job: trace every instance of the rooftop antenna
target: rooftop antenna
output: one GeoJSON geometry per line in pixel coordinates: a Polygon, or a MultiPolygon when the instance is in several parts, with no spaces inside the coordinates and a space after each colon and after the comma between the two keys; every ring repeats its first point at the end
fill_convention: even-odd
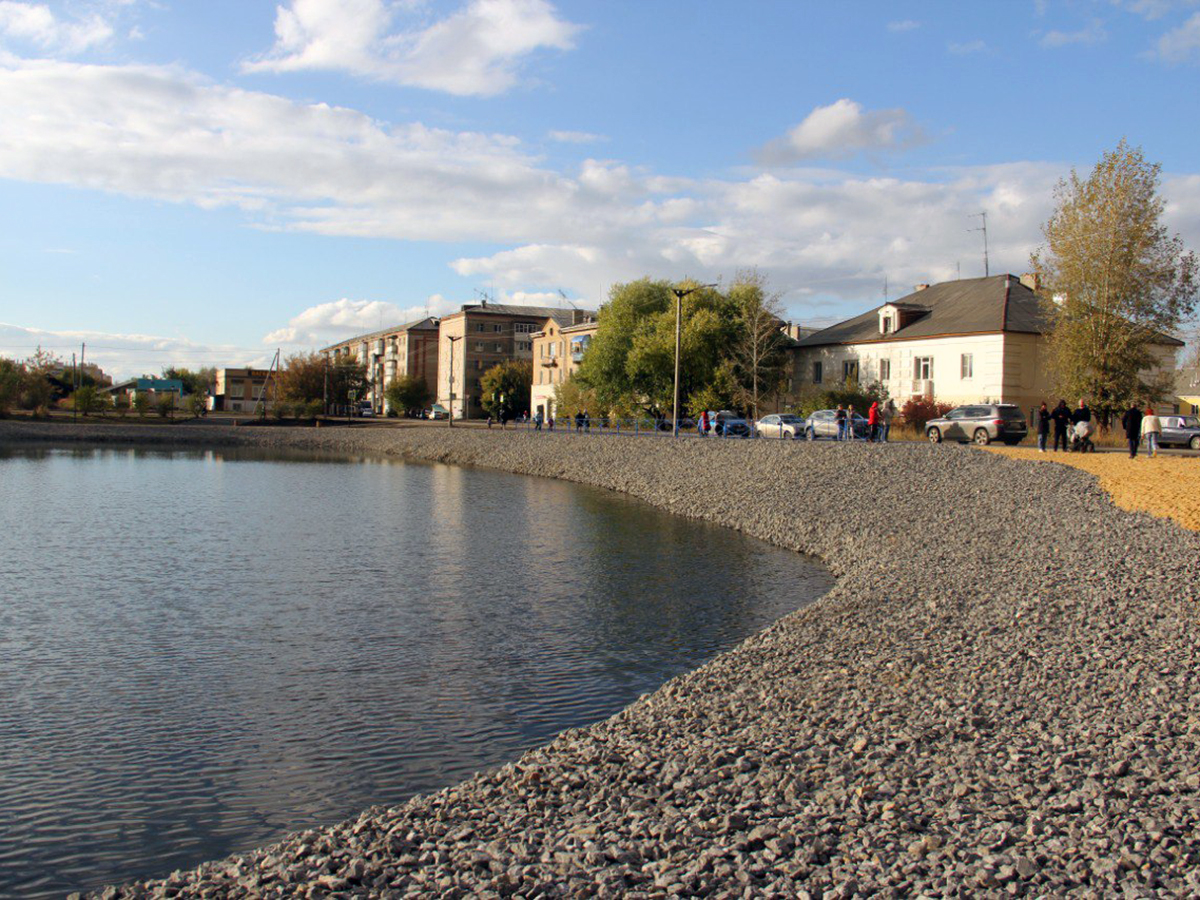
{"type": "Polygon", "coordinates": [[[984,257],[985,271],[985,277],[990,276],[988,254],[987,231],[987,214],[985,210],[980,213],[968,215],[968,218],[980,217],[982,221],[981,228],[968,229],[968,231],[981,231],[983,236],[984,257]]]}
{"type": "Polygon", "coordinates": [[[886,303],[888,302],[889,296],[888,278],[886,274],[885,274],[883,286],[883,295],[886,303]]]}
{"type": "Polygon", "coordinates": [[[956,280],[961,280],[961,266],[960,261],[956,260],[956,280]]]}
{"type": "Polygon", "coordinates": [[[477,288],[473,291],[481,300],[482,304],[486,306],[490,302],[494,302],[492,294],[487,290],[477,288]]]}
{"type": "Polygon", "coordinates": [[[578,311],[578,308],[574,302],[569,299],[567,295],[563,289],[559,288],[557,292],[563,300],[575,310],[578,311]]]}

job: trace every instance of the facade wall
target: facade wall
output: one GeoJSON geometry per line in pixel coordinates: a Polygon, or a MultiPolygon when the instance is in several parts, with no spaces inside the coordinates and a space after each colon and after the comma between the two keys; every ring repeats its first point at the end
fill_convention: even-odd
{"type": "Polygon", "coordinates": [[[540,409],[545,417],[555,416],[555,390],[558,385],[569,379],[580,365],[583,355],[598,326],[594,323],[564,328],[553,320],[547,320],[543,330],[533,337],[533,378],[530,413],[535,416],[540,409]]]}
{"type": "Polygon", "coordinates": [[[533,335],[542,328],[544,320],[536,316],[468,310],[442,318],[437,361],[437,397],[440,404],[450,410],[450,337],[460,338],[454,342],[454,405],[452,415],[456,418],[478,418],[485,414],[481,405],[481,380],[484,373],[498,363],[510,360],[533,360],[533,335]]]}
{"type": "Polygon", "coordinates": [[[432,393],[437,389],[438,330],[431,328],[414,328],[381,332],[354,338],[326,348],[325,355],[349,354],[366,368],[370,387],[363,401],[368,403],[380,415],[388,410],[384,395],[387,386],[398,377],[413,376],[423,379],[432,393]]]}
{"type": "MultiPolygon", "coordinates": [[[[252,412],[257,406],[269,374],[268,370],[244,368],[240,369],[221,369],[217,370],[212,393],[208,402],[209,409],[220,411],[243,412],[252,412]]],[[[271,403],[268,398],[266,406],[269,411],[271,403]]]]}
{"type": "Polygon", "coordinates": [[[849,365],[861,384],[880,381],[899,406],[913,398],[926,397],[953,404],[989,401],[1006,403],[1005,335],[995,333],[915,340],[879,342],[797,349],[795,357],[794,389],[797,394],[837,388],[844,383],[849,365]],[[821,381],[814,380],[816,363],[821,363],[821,381]],[[963,356],[969,357],[969,368],[965,373],[963,356]]]}

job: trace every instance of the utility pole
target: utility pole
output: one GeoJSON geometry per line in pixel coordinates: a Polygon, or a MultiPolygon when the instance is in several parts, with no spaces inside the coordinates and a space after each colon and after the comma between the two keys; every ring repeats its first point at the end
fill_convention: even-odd
{"type": "MultiPolygon", "coordinates": [[[[78,366],[75,353],[72,353],[72,365],[73,373],[72,384],[73,390],[77,392],[78,388],[78,366]]],[[[77,405],[74,396],[72,399],[73,423],[77,422],[77,405]]]]}
{"type": "Polygon", "coordinates": [[[674,288],[670,289],[677,299],[676,312],[674,378],[673,411],[672,433],[674,437],[678,437],[679,427],[680,373],[681,345],[682,299],[687,296],[701,289],[716,287],[716,284],[705,284],[686,289],[674,288]]]}
{"type": "MultiPolygon", "coordinates": [[[[449,408],[448,421],[449,427],[453,427],[454,407],[454,386],[455,382],[454,371],[454,348],[455,344],[458,340],[462,340],[465,335],[458,336],[447,336],[450,343],[449,387],[449,408]]],[[[465,366],[464,368],[464,382],[465,380],[465,366]]]]}
{"type": "Polygon", "coordinates": [[[968,229],[968,231],[981,231],[983,238],[983,253],[985,268],[985,277],[990,276],[988,252],[987,227],[987,214],[985,210],[980,213],[970,215],[969,218],[980,217],[982,222],[981,228],[968,229]]]}

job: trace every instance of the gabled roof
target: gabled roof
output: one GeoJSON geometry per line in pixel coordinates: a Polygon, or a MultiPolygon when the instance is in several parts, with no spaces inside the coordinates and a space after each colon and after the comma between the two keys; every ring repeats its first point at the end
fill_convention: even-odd
{"type": "Polygon", "coordinates": [[[321,352],[326,352],[350,343],[375,340],[403,332],[412,331],[437,331],[439,327],[439,319],[435,317],[427,317],[420,320],[379,330],[374,332],[347,338],[323,348],[321,352]]]}
{"type": "Polygon", "coordinates": [[[1042,334],[1045,321],[1036,294],[1012,274],[946,282],[923,289],[806,337],[799,342],[802,347],[901,340],[967,334],[1006,332],[1042,334]],[[884,335],[879,332],[879,310],[888,305],[921,313],[902,327],[884,335]]]}

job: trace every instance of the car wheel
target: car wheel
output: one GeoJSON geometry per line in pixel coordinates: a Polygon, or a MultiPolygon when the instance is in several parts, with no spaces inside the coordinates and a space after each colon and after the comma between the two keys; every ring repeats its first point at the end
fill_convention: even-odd
{"type": "Polygon", "coordinates": [[[1190,440],[1189,445],[1190,449],[1196,451],[1200,451],[1200,436],[1195,436],[1190,440]]]}
{"type": "Polygon", "coordinates": [[[936,444],[940,444],[942,441],[942,435],[939,428],[935,427],[928,429],[927,436],[930,442],[936,444]]]}
{"type": "Polygon", "coordinates": [[[991,439],[986,429],[980,428],[974,432],[973,439],[974,443],[981,446],[985,446],[990,443],[991,439]]]}

